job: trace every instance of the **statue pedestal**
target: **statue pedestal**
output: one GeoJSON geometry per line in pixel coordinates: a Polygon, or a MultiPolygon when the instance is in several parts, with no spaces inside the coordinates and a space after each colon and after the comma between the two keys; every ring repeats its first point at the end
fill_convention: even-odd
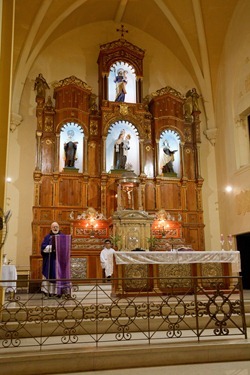
{"type": "Polygon", "coordinates": [[[163,171],[163,176],[166,177],[177,177],[177,173],[173,172],[168,172],[164,173],[163,171]]]}
{"type": "Polygon", "coordinates": [[[74,167],[64,167],[63,170],[64,173],[78,173],[79,171],[79,169],[74,167]]]}

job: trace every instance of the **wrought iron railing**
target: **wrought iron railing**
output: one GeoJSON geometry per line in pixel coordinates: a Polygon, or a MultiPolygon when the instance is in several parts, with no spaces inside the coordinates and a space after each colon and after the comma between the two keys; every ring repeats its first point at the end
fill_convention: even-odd
{"type": "MultiPolygon", "coordinates": [[[[111,284],[96,279],[86,280],[70,280],[70,291],[58,298],[58,296],[46,296],[40,292],[39,284],[43,280],[26,280],[32,293],[23,292],[21,287],[9,287],[5,280],[5,299],[0,308],[0,351],[10,351],[24,349],[41,350],[50,346],[61,348],[77,346],[86,347],[105,345],[125,345],[129,343],[137,344],[167,342],[175,342],[183,339],[190,341],[210,338],[223,339],[234,336],[247,337],[241,277],[226,277],[222,279],[207,277],[186,278],[184,285],[190,285],[179,290],[179,283],[183,278],[164,278],[164,293],[155,288],[149,292],[143,288],[137,291],[116,293],[111,284]]],[[[116,279],[112,282],[120,283],[127,280],[116,279]]],[[[155,278],[151,281],[156,286],[159,280],[155,278]]]]}

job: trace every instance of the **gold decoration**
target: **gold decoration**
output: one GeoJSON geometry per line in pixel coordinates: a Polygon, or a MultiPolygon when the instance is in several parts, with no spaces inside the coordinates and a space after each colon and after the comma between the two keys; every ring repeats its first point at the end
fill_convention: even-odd
{"type": "Polygon", "coordinates": [[[83,279],[87,278],[87,258],[71,258],[70,263],[71,261],[71,278],[76,279],[83,279]]]}
{"type": "Polygon", "coordinates": [[[144,57],[145,51],[134,45],[124,39],[120,39],[118,40],[101,45],[100,48],[101,51],[106,50],[110,51],[108,50],[114,49],[118,47],[125,47],[133,51],[134,51],[144,57]]]}
{"type": "Polygon", "coordinates": [[[166,87],[159,90],[156,90],[158,91],[152,93],[151,96],[155,97],[158,96],[162,96],[169,93],[170,94],[176,97],[181,99],[185,99],[185,95],[184,97],[181,93],[169,86],[166,86],[166,87]]]}
{"type": "Polygon", "coordinates": [[[183,278],[192,276],[191,275],[191,265],[189,264],[160,264],[159,267],[159,276],[160,278],[164,278],[159,280],[159,288],[166,288],[168,285],[169,281],[165,278],[169,277],[173,278],[170,282],[171,284],[174,283],[179,287],[190,287],[191,285],[191,281],[187,279],[183,279],[183,278]]]}
{"type": "Polygon", "coordinates": [[[124,104],[121,104],[120,107],[120,111],[121,115],[127,115],[128,113],[128,105],[124,104]]]}
{"type": "Polygon", "coordinates": [[[91,87],[86,84],[88,83],[86,83],[74,76],[71,76],[64,79],[59,81],[60,82],[55,82],[53,85],[54,88],[58,88],[66,86],[73,84],[79,87],[83,88],[87,90],[92,91],[92,89],[91,87]]]}
{"type": "Polygon", "coordinates": [[[142,289],[147,287],[149,282],[147,278],[148,276],[148,265],[125,265],[125,270],[126,280],[124,280],[124,288],[125,290],[142,289]]]}
{"type": "MultiPolygon", "coordinates": [[[[201,264],[201,276],[216,277],[220,276],[223,274],[222,269],[222,265],[219,263],[208,263],[206,264],[201,264]]],[[[208,286],[206,287],[211,287],[211,283],[213,283],[213,280],[205,279],[203,279],[202,283],[203,287],[208,286]]],[[[216,282],[221,282],[223,281],[221,277],[220,279],[216,279],[216,282]]]]}
{"type": "Polygon", "coordinates": [[[91,120],[90,123],[90,134],[93,135],[98,135],[98,121],[94,120],[91,120]]]}
{"type": "Polygon", "coordinates": [[[53,130],[53,118],[52,120],[51,116],[46,116],[45,119],[45,132],[52,132],[53,130]]]}

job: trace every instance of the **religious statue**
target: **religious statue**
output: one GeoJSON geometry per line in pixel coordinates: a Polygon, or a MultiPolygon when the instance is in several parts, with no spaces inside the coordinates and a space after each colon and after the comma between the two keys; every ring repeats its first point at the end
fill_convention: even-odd
{"type": "Polygon", "coordinates": [[[170,150],[170,148],[169,144],[167,140],[166,139],[163,143],[163,151],[162,172],[165,173],[175,173],[173,167],[174,155],[177,150],[170,150]]]}
{"type": "Polygon", "coordinates": [[[46,90],[47,89],[49,89],[49,87],[45,79],[41,73],[36,77],[36,78],[34,86],[34,90],[36,90],[37,94],[36,96],[38,97],[45,98],[46,90]]]}
{"type": "Polygon", "coordinates": [[[119,69],[114,81],[116,84],[116,96],[115,101],[118,102],[124,102],[125,100],[125,94],[127,93],[126,89],[127,81],[128,83],[127,76],[128,71],[124,71],[121,67],[121,69],[119,69]]]}
{"type": "Polygon", "coordinates": [[[125,131],[126,130],[122,129],[119,134],[118,138],[115,142],[114,147],[114,168],[116,169],[120,169],[122,168],[123,160],[123,143],[125,135],[125,131]]]}
{"type": "Polygon", "coordinates": [[[69,130],[67,134],[68,134],[69,141],[68,142],[64,144],[65,158],[65,167],[74,167],[75,163],[75,160],[77,160],[77,153],[76,155],[77,149],[77,143],[79,142],[73,142],[72,139],[74,135],[74,131],[73,130],[69,130]]]}
{"type": "Polygon", "coordinates": [[[192,112],[200,112],[198,102],[199,96],[195,88],[193,88],[187,92],[186,95],[187,98],[191,97],[192,101],[192,112]]]}
{"type": "Polygon", "coordinates": [[[127,160],[128,151],[130,148],[130,142],[131,136],[132,135],[128,134],[125,135],[125,131],[126,130],[122,129],[119,135],[117,140],[115,141],[114,148],[114,168],[117,169],[125,169],[126,164],[127,160]]]}

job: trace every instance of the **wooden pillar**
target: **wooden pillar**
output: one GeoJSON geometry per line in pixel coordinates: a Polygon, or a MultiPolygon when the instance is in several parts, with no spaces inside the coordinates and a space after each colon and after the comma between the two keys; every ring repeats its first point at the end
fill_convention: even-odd
{"type": "Polygon", "coordinates": [[[180,142],[180,147],[181,151],[180,153],[181,157],[180,161],[181,165],[181,178],[186,178],[185,160],[184,157],[184,149],[183,151],[184,142],[180,142]]]}
{"type": "MultiPolygon", "coordinates": [[[[59,172],[59,168],[60,152],[60,134],[57,133],[56,136],[55,154],[55,162],[54,171],[58,173],[59,172]]],[[[39,150],[40,160],[41,158],[41,150],[39,150]]],[[[41,170],[41,166],[40,164],[40,169],[38,170],[41,170]]]]}
{"type": "Polygon", "coordinates": [[[103,157],[102,170],[103,173],[106,173],[106,136],[103,136],[102,139],[102,148],[103,152],[102,153],[103,157]]]}
{"type": "Polygon", "coordinates": [[[88,137],[86,136],[84,136],[84,145],[83,156],[84,154],[83,159],[84,159],[83,162],[83,173],[88,173],[88,137]]]}
{"type": "Polygon", "coordinates": [[[138,188],[138,206],[139,210],[143,210],[142,200],[142,196],[141,185],[139,185],[138,188]]]}
{"type": "Polygon", "coordinates": [[[37,154],[36,167],[35,169],[36,171],[40,171],[41,169],[41,140],[42,132],[36,132],[37,144],[37,154]]]}
{"type": "Polygon", "coordinates": [[[121,192],[122,194],[121,189],[121,184],[118,184],[117,191],[117,209],[118,211],[122,210],[122,201],[121,192]]]}
{"type": "Polygon", "coordinates": [[[155,165],[156,169],[156,176],[159,176],[160,175],[159,170],[159,151],[160,153],[159,146],[159,141],[160,140],[156,139],[156,146],[155,159],[156,167],[155,165]]]}
{"type": "Polygon", "coordinates": [[[139,143],[140,147],[140,175],[144,175],[144,169],[143,171],[144,161],[144,139],[140,139],[139,143]]]}

